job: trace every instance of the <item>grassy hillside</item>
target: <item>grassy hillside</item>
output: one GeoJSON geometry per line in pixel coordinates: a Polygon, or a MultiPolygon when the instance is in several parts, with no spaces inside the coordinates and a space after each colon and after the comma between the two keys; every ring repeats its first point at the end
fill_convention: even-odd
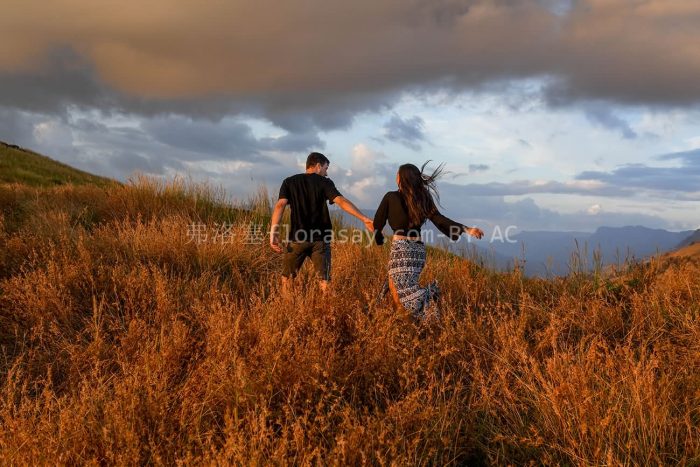
{"type": "Polygon", "coordinates": [[[700,269],[691,262],[633,264],[614,280],[577,272],[554,280],[527,279],[518,271],[498,274],[443,252],[431,249],[423,280],[438,279],[444,291],[441,320],[419,324],[383,300],[374,301],[387,269],[388,249],[341,242],[333,247],[332,290],[327,297],[319,293],[307,264],[294,294],[282,295],[279,288],[280,258],[263,244],[246,244],[250,225],[266,225],[270,210],[263,196],[235,208],[224,205],[222,196],[206,186],[158,183],[144,178],[135,184],[104,189],[89,185],[40,188],[0,184],[0,455],[0,465],[69,464],[376,464],[380,465],[565,464],[697,464],[700,459],[700,269]],[[231,236],[216,235],[222,226],[234,226],[231,236]]]}
{"type": "Polygon", "coordinates": [[[52,186],[70,183],[75,184],[90,184],[100,186],[106,186],[119,183],[110,179],[90,174],[36,153],[0,141],[0,183],[20,183],[32,186],[52,186]]]}
{"type": "Polygon", "coordinates": [[[679,259],[683,259],[700,260],[700,242],[695,242],[683,247],[676,250],[665,255],[666,258],[679,259]]]}
{"type": "Polygon", "coordinates": [[[695,230],[691,235],[686,238],[678,245],[678,249],[694,244],[700,243],[700,230],[695,230]]]}

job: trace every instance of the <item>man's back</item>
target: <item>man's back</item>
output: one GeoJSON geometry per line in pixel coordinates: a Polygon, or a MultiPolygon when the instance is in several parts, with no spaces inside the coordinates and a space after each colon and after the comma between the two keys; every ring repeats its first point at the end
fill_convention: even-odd
{"type": "Polygon", "coordinates": [[[332,225],[326,201],[332,202],[340,194],[331,180],[315,173],[303,173],[289,177],[283,181],[279,195],[280,199],[287,199],[291,210],[291,229],[289,235],[290,241],[312,241],[329,239],[332,234],[332,225]]]}

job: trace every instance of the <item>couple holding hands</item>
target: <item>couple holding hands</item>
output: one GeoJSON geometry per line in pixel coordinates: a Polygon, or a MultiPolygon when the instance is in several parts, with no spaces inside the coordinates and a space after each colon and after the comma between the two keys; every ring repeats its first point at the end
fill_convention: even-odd
{"type": "Polygon", "coordinates": [[[398,190],[386,192],[372,220],[366,216],[351,202],[342,196],[327,175],[330,160],[321,153],[313,152],[307,158],[305,172],[287,178],[283,181],[271,219],[270,246],[275,252],[284,253],[282,274],[283,288],[289,290],[291,282],[307,257],[311,258],[320,280],[320,287],[326,291],[330,280],[332,227],[327,202],[338,205],[341,209],[363,221],[368,230],[374,233],[374,240],[378,246],[384,243],[383,229],[388,220],[393,233],[388,269],[388,288],[396,306],[404,308],[416,317],[423,318],[427,307],[439,298],[440,290],[435,281],[424,287],[419,286],[419,278],[425,264],[426,250],[421,237],[421,227],[428,218],[443,234],[456,241],[463,232],[479,239],[484,233],[478,228],[465,226],[446,217],[438,211],[435,200],[440,201],[435,183],[443,169],[439,166],[430,176],[424,173],[425,163],[420,169],[412,164],[400,165],[396,178],[398,190]],[[287,204],[291,209],[291,224],[288,241],[284,246],[280,241],[279,224],[287,204]]]}

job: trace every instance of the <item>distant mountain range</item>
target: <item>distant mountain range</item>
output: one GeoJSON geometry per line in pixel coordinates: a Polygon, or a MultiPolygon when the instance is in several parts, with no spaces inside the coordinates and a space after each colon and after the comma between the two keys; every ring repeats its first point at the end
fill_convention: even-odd
{"type": "Polygon", "coordinates": [[[585,269],[589,270],[597,265],[602,267],[614,264],[621,264],[629,260],[638,260],[673,250],[697,232],[691,231],[672,232],[661,229],[653,229],[641,226],[627,226],[625,227],[600,227],[594,233],[576,232],[522,232],[511,237],[518,242],[516,244],[498,243],[493,246],[501,255],[525,259],[525,274],[541,276],[549,274],[556,275],[568,274],[571,268],[585,269]]]}
{"type": "Polygon", "coordinates": [[[695,244],[700,243],[700,229],[699,229],[695,231],[691,234],[691,235],[684,239],[681,243],[677,245],[678,250],[679,249],[695,244]]]}

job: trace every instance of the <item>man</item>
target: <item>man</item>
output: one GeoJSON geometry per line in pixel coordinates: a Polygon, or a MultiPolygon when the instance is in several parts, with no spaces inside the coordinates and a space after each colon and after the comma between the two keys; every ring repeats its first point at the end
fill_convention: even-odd
{"type": "Polygon", "coordinates": [[[333,183],[326,175],[330,161],[322,153],[312,152],[308,157],[306,163],[306,172],[289,177],[284,180],[279,191],[279,199],[272,214],[270,236],[270,247],[279,254],[283,252],[280,242],[279,224],[286,206],[289,205],[291,209],[291,229],[289,233],[289,242],[284,253],[282,279],[283,290],[288,291],[292,281],[306,258],[310,256],[320,280],[321,290],[326,291],[330,279],[331,257],[330,243],[333,234],[330,216],[326,202],[337,205],[345,211],[361,220],[369,230],[373,232],[373,220],[364,215],[354,204],[342,196],[333,183]]]}

